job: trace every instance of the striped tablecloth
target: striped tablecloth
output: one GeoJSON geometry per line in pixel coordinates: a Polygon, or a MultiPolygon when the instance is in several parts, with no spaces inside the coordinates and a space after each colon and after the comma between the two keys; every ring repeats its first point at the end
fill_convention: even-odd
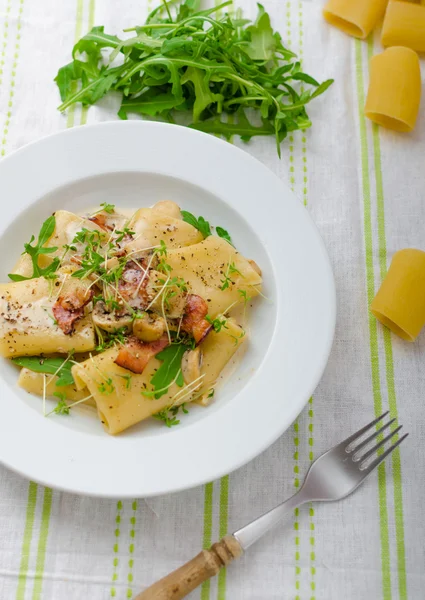
{"type": "MultiPolygon", "coordinates": [[[[272,139],[258,139],[244,147],[288,183],[308,209],[323,235],[333,264],[338,292],[338,323],[332,355],[320,386],[295,424],[265,453],[237,472],[192,491],[149,500],[113,501],[83,498],[41,487],[0,467],[0,599],[5,600],[95,600],[131,598],[136,592],[227,532],[233,530],[296,491],[311,459],[386,408],[412,433],[402,449],[356,493],[343,502],[299,509],[291,520],[258,543],[240,562],[192,595],[195,600],[262,600],[421,599],[425,597],[424,517],[425,336],[413,344],[406,344],[381,328],[369,314],[367,309],[395,251],[406,246],[425,248],[425,105],[416,131],[408,136],[378,129],[365,120],[362,110],[368,82],[368,58],[381,50],[379,41],[357,42],[323,23],[320,3],[309,1],[263,0],[288,45],[300,54],[307,72],[319,79],[335,77],[335,85],[310,107],[313,129],[290,136],[279,161],[272,139]]],[[[57,112],[58,96],[53,80],[58,67],[68,61],[73,41],[97,23],[113,33],[142,22],[149,7],[144,0],[0,0],[0,153],[2,157],[29,142],[63,128],[116,119],[116,99],[107,99],[88,111],[75,110],[64,117],[57,112]]],[[[254,1],[243,0],[243,9],[254,15],[254,1]]],[[[26,442],[28,453],[37,441],[37,433],[26,442]]],[[[0,203],[7,203],[0,183],[0,203]]]]}

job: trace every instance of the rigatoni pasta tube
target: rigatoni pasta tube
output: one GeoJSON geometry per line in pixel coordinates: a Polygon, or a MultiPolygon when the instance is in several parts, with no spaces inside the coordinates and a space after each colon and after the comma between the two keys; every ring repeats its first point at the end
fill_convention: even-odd
{"type": "Polygon", "coordinates": [[[323,10],[324,18],[331,24],[337,27],[348,34],[358,38],[365,39],[374,28],[384,13],[387,4],[387,0],[329,0],[323,10]]]}
{"type": "MultiPolygon", "coordinates": [[[[87,387],[79,390],[74,385],[56,386],[59,377],[32,371],[26,368],[22,368],[18,380],[18,385],[29,393],[43,397],[45,389],[46,397],[50,398],[54,397],[54,394],[59,392],[65,396],[67,400],[73,402],[81,400],[90,396],[87,387]]],[[[89,397],[86,404],[96,407],[94,400],[89,397]]]]}
{"type": "Polygon", "coordinates": [[[0,356],[11,357],[27,356],[52,353],[84,352],[94,350],[96,343],[94,329],[91,316],[87,314],[77,321],[72,334],[65,334],[58,325],[53,315],[53,308],[59,292],[64,295],[68,292],[79,289],[84,291],[88,290],[88,283],[62,273],[53,283],[42,277],[4,284],[0,284],[0,356]]]}
{"type": "Polygon", "coordinates": [[[393,1],[389,3],[385,16],[382,32],[381,40],[384,47],[395,46],[405,46],[419,52],[425,52],[425,6],[408,2],[393,1]]]}
{"type": "Polygon", "coordinates": [[[382,53],[372,57],[370,63],[370,82],[365,107],[365,115],[370,119],[378,124],[391,129],[404,132],[411,131],[415,125],[419,109],[421,93],[421,77],[419,59],[416,53],[412,49],[401,47],[390,47],[382,53]]]}
{"type": "Polygon", "coordinates": [[[400,337],[408,341],[414,341],[420,332],[425,323],[425,252],[415,249],[405,249],[397,252],[394,256],[390,266],[389,271],[371,305],[371,312],[378,320],[389,328],[400,337]]]}
{"type": "Polygon", "coordinates": [[[211,331],[200,345],[203,356],[201,371],[203,378],[199,388],[191,386],[181,388],[174,382],[159,399],[144,396],[142,392],[152,391],[151,378],[162,363],[155,357],[149,361],[142,374],[135,374],[119,366],[115,362],[119,349],[113,348],[72,367],[72,371],[77,389],[88,388],[96,403],[99,417],[108,433],[116,434],[170,406],[192,401],[194,392],[198,395],[206,393],[216,382],[223,368],[230,360],[236,351],[245,341],[244,331],[231,319],[227,319],[226,326],[219,332],[211,331]]]}
{"type": "Polygon", "coordinates": [[[214,236],[210,236],[201,242],[187,247],[168,250],[167,263],[172,267],[172,276],[181,278],[188,283],[191,292],[198,295],[208,302],[208,311],[210,316],[214,318],[220,313],[228,311],[229,306],[242,301],[241,292],[245,292],[251,297],[257,296],[261,289],[262,278],[249,261],[224,239],[214,236]]]}

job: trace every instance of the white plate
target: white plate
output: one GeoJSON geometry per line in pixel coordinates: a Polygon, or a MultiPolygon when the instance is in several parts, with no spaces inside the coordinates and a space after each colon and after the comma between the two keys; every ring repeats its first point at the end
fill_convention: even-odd
{"type": "Polygon", "coordinates": [[[216,479],[245,464],[273,443],[297,417],[320,379],[330,351],[335,326],[335,291],[332,273],[324,245],[306,210],[288,189],[265,166],[234,146],[206,134],[174,125],[129,121],[77,128],[44,139],[21,150],[0,162],[0,188],[3,201],[0,228],[1,281],[7,281],[7,275],[30,235],[37,233],[43,220],[53,211],[62,208],[77,212],[106,201],[128,208],[151,205],[160,199],[171,198],[190,211],[228,229],[239,251],[256,260],[263,270],[267,301],[259,299],[251,315],[249,348],[232,377],[216,395],[216,402],[206,409],[196,406],[171,430],[151,419],[114,438],[106,434],[97,420],[78,411],[68,417],[42,417],[41,400],[16,387],[17,371],[9,361],[1,358],[0,399],[0,461],[12,469],[45,485],[83,494],[108,497],[145,497],[185,489],[216,479]]]}

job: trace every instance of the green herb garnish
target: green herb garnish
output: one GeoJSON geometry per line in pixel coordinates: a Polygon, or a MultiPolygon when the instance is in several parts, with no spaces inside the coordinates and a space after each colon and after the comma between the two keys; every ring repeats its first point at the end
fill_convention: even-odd
{"type": "Polygon", "coordinates": [[[60,415],[69,415],[70,413],[70,408],[66,402],[66,397],[65,395],[60,393],[61,392],[56,392],[55,391],[53,395],[59,398],[59,400],[55,408],[49,413],[45,416],[48,416],[53,413],[60,415]]]}
{"type": "MultiPolygon", "coordinates": [[[[187,222],[200,231],[205,238],[212,235],[211,227],[210,223],[201,216],[197,218],[191,213],[187,211],[182,210],[181,212],[183,221],[187,222]]],[[[232,245],[230,234],[223,228],[217,225],[216,230],[217,235],[227,241],[232,245]]]]}
{"type": "Polygon", "coordinates": [[[101,206],[103,211],[109,214],[111,214],[115,212],[115,205],[104,202],[99,205],[101,206]]]}
{"type": "Polygon", "coordinates": [[[170,386],[174,381],[180,388],[185,384],[181,370],[181,362],[183,355],[189,347],[181,343],[173,343],[157,354],[155,357],[163,363],[152,377],[150,382],[153,388],[152,392],[146,391],[141,393],[146,396],[153,395],[156,399],[159,398],[167,392],[170,386]]]}
{"type": "Polygon", "coordinates": [[[126,383],[125,388],[127,389],[131,389],[131,385],[132,375],[128,374],[124,375],[120,375],[118,376],[125,380],[126,383]]]}
{"type": "Polygon", "coordinates": [[[246,290],[238,289],[237,291],[241,297],[245,305],[246,306],[248,302],[252,299],[251,296],[248,295],[246,290]]]}
{"type": "Polygon", "coordinates": [[[60,357],[51,357],[47,358],[43,357],[21,357],[13,358],[12,362],[17,365],[28,369],[35,372],[56,375],[58,378],[56,384],[59,387],[75,384],[71,369],[73,365],[69,359],[72,354],[64,359],[60,357]]]}
{"type": "Polygon", "coordinates": [[[112,332],[107,332],[95,326],[95,329],[98,341],[98,345],[95,348],[97,352],[102,352],[118,344],[125,344],[128,334],[128,330],[125,326],[115,330],[112,332]]]}
{"type": "Polygon", "coordinates": [[[192,128],[227,138],[238,134],[244,142],[255,136],[274,136],[280,156],[280,143],[290,131],[311,127],[305,106],[329,87],[333,80],[320,83],[301,71],[301,65],[295,54],[283,45],[281,35],[272,28],[269,15],[260,3],[257,19],[254,23],[242,18],[239,10],[234,17],[226,13],[222,16],[218,16],[220,10],[232,3],[228,0],[213,8],[199,10],[200,0],[182,0],[175,2],[164,2],[152,11],[144,25],[125,30],[134,34],[128,39],[120,39],[116,36],[106,34],[101,26],[95,27],[74,45],[72,62],[59,69],[56,79],[62,101],[59,108],[62,112],[78,101],[85,106],[95,104],[108,92],[117,91],[123,95],[118,115],[125,120],[129,112],[170,121],[183,120],[183,112],[192,112],[192,128]],[[246,116],[246,108],[257,114],[259,123],[253,125],[246,116]],[[234,116],[231,123],[222,118],[223,113],[234,116]],[[104,57],[106,48],[110,55],[104,57]]]}
{"type": "Polygon", "coordinates": [[[182,405],[164,409],[152,416],[156,419],[164,422],[165,425],[170,428],[170,427],[175,426],[180,424],[180,420],[176,416],[181,408],[183,414],[187,414],[190,412],[186,408],[184,402],[182,405]]]}
{"type": "Polygon", "coordinates": [[[8,275],[11,280],[17,282],[39,277],[51,278],[55,278],[55,273],[60,265],[60,261],[58,257],[56,257],[52,260],[51,264],[44,268],[39,267],[38,261],[40,256],[50,254],[55,252],[59,249],[56,247],[43,247],[53,234],[55,229],[56,223],[55,217],[53,214],[44,222],[40,230],[36,244],[32,245],[36,238],[32,235],[29,243],[24,244],[24,254],[28,254],[31,258],[33,270],[33,274],[29,277],[25,277],[21,275],[13,274],[8,275]]]}
{"type": "Polygon", "coordinates": [[[154,252],[160,259],[156,268],[157,270],[166,274],[170,273],[172,269],[170,265],[165,260],[168,254],[167,249],[165,242],[162,239],[158,248],[155,248],[154,252]]]}
{"type": "Polygon", "coordinates": [[[205,318],[212,326],[215,332],[220,332],[222,328],[224,328],[228,329],[227,322],[226,318],[221,320],[218,318],[212,319],[208,314],[205,318]]]}
{"type": "Polygon", "coordinates": [[[216,232],[218,236],[224,239],[230,243],[232,246],[233,244],[230,235],[226,230],[221,227],[217,226],[216,228],[216,232]]]}
{"type": "Polygon", "coordinates": [[[222,286],[219,288],[223,291],[228,288],[229,288],[230,284],[234,284],[233,280],[230,277],[230,275],[237,274],[243,277],[242,273],[236,267],[234,262],[229,262],[225,273],[223,279],[221,279],[222,286]]]}
{"type": "Polygon", "coordinates": [[[187,211],[183,210],[181,212],[183,220],[184,221],[190,224],[198,230],[199,230],[204,237],[205,238],[211,235],[211,230],[210,223],[201,216],[197,218],[191,213],[187,211]]]}
{"type": "Polygon", "coordinates": [[[103,393],[108,395],[114,392],[115,388],[113,384],[112,378],[105,378],[105,382],[104,380],[98,387],[99,392],[103,393]]]}
{"type": "Polygon", "coordinates": [[[119,244],[127,236],[131,236],[135,235],[135,231],[131,230],[127,227],[126,227],[122,230],[116,230],[115,233],[117,236],[115,239],[115,243],[119,244]]]}

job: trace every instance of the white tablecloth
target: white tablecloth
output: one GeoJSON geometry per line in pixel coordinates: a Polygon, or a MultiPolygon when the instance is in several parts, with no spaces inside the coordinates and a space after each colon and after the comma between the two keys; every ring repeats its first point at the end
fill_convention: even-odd
{"type": "MultiPolygon", "coordinates": [[[[379,41],[358,42],[329,27],[321,17],[321,3],[308,1],[263,0],[289,47],[301,53],[306,71],[320,80],[335,77],[333,88],[309,107],[314,127],[304,134],[296,133],[288,139],[279,161],[272,139],[257,139],[244,147],[290,185],[307,206],[324,239],[333,264],[338,294],[338,317],[335,341],[326,372],[312,400],[294,425],[271,448],[239,471],[195,490],[156,499],[124,501],[90,499],[43,488],[0,467],[0,596],[1,600],[126,599],[195,554],[199,549],[265,511],[295,491],[312,458],[387,408],[412,433],[402,450],[353,495],[341,503],[303,507],[294,517],[258,543],[236,564],[191,596],[203,600],[260,600],[423,599],[425,594],[423,498],[425,494],[424,462],[425,335],[410,345],[384,331],[368,314],[368,306],[396,249],[406,247],[425,248],[425,103],[415,132],[406,136],[375,128],[363,118],[362,107],[368,82],[368,54],[381,51],[379,41]]],[[[0,151],[1,157],[43,136],[82,123],[81,110],[76,110],[73,120],[58,114],[58,95],[53,79],[59,66],[68,62],[73,41],[96,23],[114,34],[145,19],[148,6],[144,0],[0,0],[0,151]]],[[[117,99],[107,99],[88,111],[87,123],[116,119],[117,99]]],[[[255,2],[244,0],[243,9],[254,15],[255,2]]],[[[32,440],[22,440],[30,454],[32,445],[38,443],[36,431],[32,440]]],[[[0,188],[1,202],[8,203],[0,188]]]]}

